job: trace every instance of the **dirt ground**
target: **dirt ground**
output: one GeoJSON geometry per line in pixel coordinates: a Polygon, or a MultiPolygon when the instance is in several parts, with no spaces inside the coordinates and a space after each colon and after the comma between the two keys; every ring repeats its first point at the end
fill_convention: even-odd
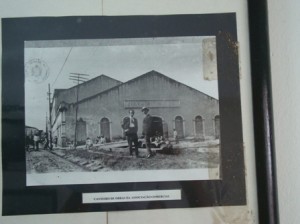
{"type": "Polygon", "coordinates": [[[68,161],[53,154],[47,151],[43,150],[38,150],[40,151],[36,151],[26,152],[26,165],[27,173],[37,173],[66,172],[83,171],[85,170],[81,167],[68,161]]]}
{"type": "Polygon", "coordinates": [[[156,149],[156,155],[151,158],[146,158],[147,153],[146,149],[142,148],[139,149],[139,153],[140,157],[130,156],[128,147],[121,148],[119,147],[107,147],[95,146],[88,150],[84,148],[70,149],[55,149],[51,152],[43,150],[36,152],[27,152],[27,169],[28,173],[34,172],[38,173],[61,172],[88,171],[100,172],[107,171],[142,170],[173,169],[213,168],[219,167],[219,142],[217,141],[203,142],[183,141],[178,144],[173,145],[173,149],[167,153],[163,152],[163,153],[156,149]]]}

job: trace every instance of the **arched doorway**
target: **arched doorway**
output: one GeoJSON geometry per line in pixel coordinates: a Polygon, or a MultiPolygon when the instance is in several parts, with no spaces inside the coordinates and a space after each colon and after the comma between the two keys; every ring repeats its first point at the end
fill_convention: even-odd
{"type": "Polygon", "coordinates": [[[220,138],[220,117],[218,114],[217,117],[216,115],[214,119],[215,127],[215,138],[218,139],[220,138]]]}
{"type": "Polygon", "coordinates": [[[162,136],[164,135],[163,128],[163,123],[162,118],[156,116],[152,116],[152,123],[151,127],[153,136],[160,135],[158,136],[162,136]]]}
{"type": "Polygon", "coordinates": [[[163,122],[163,137],[167,139],[168,139],[169,135],[168,134],[168,124],[165,122],[163,122]]]}
{"type": "Polygon", "coordinates": [[[180,116],[176,116],[175,119],[175,130],[176,128],[178,138],[182,138],[184,137],[184,133],[183,118],[180,116]]]}
{"type": "Polygon", "coordinates": [[[204,129],[203,118],[199,115],[195,117],[195,134],[197,138],[203,138],[204,136],[204,129]]]}
{"type": "Polygon", "coordinates": [[[100,121],[100,135],[105,137],[108,142],[111,138],[110,133],[110,122],[108,118],[102,118],[100,121]]]}
{"type": "Polygon", "coordinates": [[[76,139],[77,144],[80,145],[85,144],[87,136],[86,126],[86,122],[81,118],[79,118],[79,120],[77,122],[76,139]]]}

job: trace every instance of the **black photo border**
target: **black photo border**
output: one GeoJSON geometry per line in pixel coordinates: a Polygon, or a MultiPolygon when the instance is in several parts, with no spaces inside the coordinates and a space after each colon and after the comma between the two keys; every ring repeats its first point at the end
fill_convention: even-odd
{"type": "Polygon", "coordinates": [[[237,38],[236,13],[223,13],[219,14],[181,15],[146,16],[91,16],[12,18],[2,19],[2,140],[3,197],[2,215],[40,214],[82,212],[173,208],[181,208],[242,205],[246,204],[246,193],[241,108],[237,38]],[[217,42],[217,53],[219,96],[221,131],[221,147],[220,151],[221,159],[221,180],[148,182],[105,184],[90,184],[43,186],[26,187],[25,143],[24,132],[25,128],[24,77],[24,41],[43,40],[57,40],[80,39],[169,37],[170,37],[176,36],[216,36],[217,42]],[[82,204],[82,193],[95,192],[139,191],[148,190],[167,190],[170,189],[182,189],[182,200],[166,201],[109,203],[105,204],[82,204]]]}

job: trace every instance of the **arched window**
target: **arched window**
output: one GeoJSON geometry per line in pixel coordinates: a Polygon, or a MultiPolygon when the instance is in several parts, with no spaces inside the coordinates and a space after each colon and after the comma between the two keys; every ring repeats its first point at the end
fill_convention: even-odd
{"type": "Polygon", "coordinates": [[[203,138],[204,136],[204,128],[203,119],[202,117],[198,115],[198,116],[195,117],[195,133],[197,138],[203,138]]]}
{"type": "Polygon", "coordinates": [[[183,122],[183,118],[180,116],[176,116],[175,119],[175,128],[177,132],[177,136],[180,138],[183,138],[184,136],[184,131],[183,122]]]}
{"type": "Polygon", "coordinates": [[[102,118],[100,121],[100,135],[105,137],[108,141],[109,140],[111,139],[110,132],[110,122],[108,118],[102,118]]]}

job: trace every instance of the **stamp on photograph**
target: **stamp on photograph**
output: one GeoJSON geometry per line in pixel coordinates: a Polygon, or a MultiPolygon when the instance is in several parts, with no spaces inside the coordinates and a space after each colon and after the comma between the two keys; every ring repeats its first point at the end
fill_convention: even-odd
{"type": "Polygon", "coordinates": [[[43,82],[48,78],[49,74],[49,68],[46,62],[40,59],[35,58],[28,61],[25,65],[25,70],[26,80],[30,82],[33,82],[39,84],[43,82]]]}

